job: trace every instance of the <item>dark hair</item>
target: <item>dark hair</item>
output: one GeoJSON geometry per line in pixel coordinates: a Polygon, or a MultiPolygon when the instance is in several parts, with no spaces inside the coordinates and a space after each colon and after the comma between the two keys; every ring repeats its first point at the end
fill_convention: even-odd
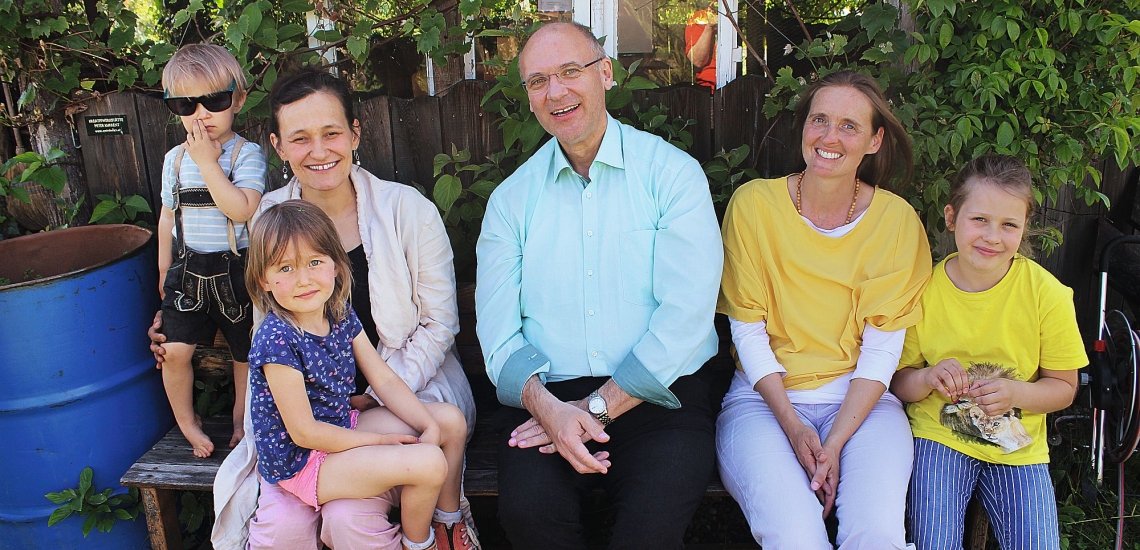
{"type": "MultiPolygon", "coordinates": [[[[857,171],[857,176],[870,185],[886,188],[892,178],[898,177],[901,185],[909,184],[914,172],[913,151],[906,131],[896,116],[892,113],[882,90],[874,79],[866,75],[850,71],[841,71],[825,76],[808,87],[796,104],[794,118],[794,135],[802,139],[804,126],[816,94],[822,89],[833,86],[850,87],[859,91],[869,100],[873,108],[872,131],[876,132],[881,128],[885,129],[881,145],[877,153],[864,156],[857,171]]],[[[803,166],[804,162],[801,158],[799,164],[803,166]]]]}
{"type": "MultiPolygon", "coordinates": [[[[1037,202],[1033,190],[1031,172],[1018,158],[1005,155],[985,155],[973,159],[960,170],[955,181],[951,184],[949,194],[949,204],[956,218],[968,196],[969,192],[977,185],[984,184],[994,185],[1013,195],[1026,201],[1026,223],[1036,210],[1037,202]]],[[[1026,229],[1019,251],[1023,256],[1033,257],[1033,250],[1029,238],[1034,234],[1026,229]]]]}
{"type": "Polygon", "coordinates": [[[341,243],[333,222],[319,207],[300,199],[293,199],[271,206],[259,216],[251,234],[247,253],[246,286],[253,304],[264,312],[272,312],[284,320],[296,324],[295,317],[278,303],[269,291],[262,287],[268,269],[281,261],[289,246],[304,243],[314,250],[331,258],[336,268],[336,274],[333,291],[325,306],[325,313],[333,322],[339,322],[346,316],[352,283],[351,263],[341,243]]]}
{"type": "Polygon", "coordinates": [[[318,67],[311,66],[302,69],[295,73],[277,80],[274,84],[269,94],[271,114],[269,121],[269,132],[275,135],[279,134],[278,116],[282,107],[303,99],[315,93],[322,92],[327,93],[338,99],[343,108],[347,123],[351,127],[356,118],[354,114],[354,100],[352,91],[347,83],[318,67]]]}

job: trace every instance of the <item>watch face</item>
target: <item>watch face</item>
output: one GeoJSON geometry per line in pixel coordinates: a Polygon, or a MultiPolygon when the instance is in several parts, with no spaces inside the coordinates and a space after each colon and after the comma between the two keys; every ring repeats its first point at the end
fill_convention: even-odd
{"type": "Polygon", "coordinates": [[[606,409],[605,402],[603,398],[599,396],[594,396],[589,399],[588,406],[590,412],[595,415],[603,413],[606,409]]]}

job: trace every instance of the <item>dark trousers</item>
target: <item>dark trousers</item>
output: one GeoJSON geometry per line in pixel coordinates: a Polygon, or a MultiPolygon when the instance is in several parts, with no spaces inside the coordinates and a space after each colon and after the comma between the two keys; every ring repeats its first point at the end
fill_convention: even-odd
{"type": "MultiPolygon", "coordinates": [[[[682,403],[681,409],[671,410],[646,402],[623,414],[605,429],[611,440],[605,445],[590,441],[586,447],[592,452],[609,450],[611,465],[607,474],[579,474],[558,454],[544,455],[535,448],[519,449],[508,446],[511,431],[530,417],[528,411],[505,406],[494,415],[494,428],[499,432],[499,518],[515,550],[586,549],[581,516],[582,499],[591,491],[601,487],[612,501],[615,519],[609,550],[683,549],[683,536],[715,470],[714,408],[710,405],[708,384],[698,373],[680,378],[670,388],[682,403]]],[[[582,378],[545,385],[552,394],[564,401],[582,399],[609,378],[582,378]]]]}

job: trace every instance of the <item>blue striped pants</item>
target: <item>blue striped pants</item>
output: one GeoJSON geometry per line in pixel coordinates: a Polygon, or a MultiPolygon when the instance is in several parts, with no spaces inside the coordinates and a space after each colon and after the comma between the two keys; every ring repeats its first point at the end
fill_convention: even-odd
{"type": "Polygon", "coordinates": [[[977,487],[983,505],[990,519],[993,532],[1003,550],[1059,550],[1059,539],[1057,506],[1047,464],[1016,466],[996,464],[978,460],[936,442],[915,437],[914,462],[907,509],[907,528],[918,550],[962,550],[965,512],[968,502],[977,487]]]}

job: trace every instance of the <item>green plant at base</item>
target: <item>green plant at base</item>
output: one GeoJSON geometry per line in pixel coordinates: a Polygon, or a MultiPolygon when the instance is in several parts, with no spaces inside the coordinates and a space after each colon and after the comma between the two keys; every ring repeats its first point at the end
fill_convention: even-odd
{"type": "Polygon", "coordinates": [[[198,548],[202,542],[209,539],[213,522],[213,495],[209,492],[202,492],[182,491],[180,497],[179,525],[182,532],[183,548],[198,548]]]}
{"type": "Polygon", "coordinates": [[[112,495],[113,489],[109,487],[98,493],[92,483],[94,470],[87,466],[80,473],[79,486],[59,492],[48,493],[44,496],[53,503],[62,505],[51,514],[48,520],[48,526],[54,526],[74,514],[86,518],[82,525],[83,536],[87,537],[93,528],[102,532],[109,532],[117,520],[133,520],[137,518],[142,507],[137,488],[132,487],[126,494],[112,495]]]}
{"type": "Polygon", "coordinates": [[[195,394],[194,400],[196,413],[203,418],[208,418],[233,409],[235,401],[232,377],[213,377],[203,380],[194,380],[195,394]]]}
{"type": "Polygon", "coordinates": [[[131,223],[144,226],[149,225],[144,222],[138,221],[137,217],[139,213],[151,213],[151,209],[145,198],[138,195],[121,196],[117,191],[112,195],[104,194],[96,195],[99,201],[94,208],[89,223],[106,224],[114,224],[131,223]]]}

